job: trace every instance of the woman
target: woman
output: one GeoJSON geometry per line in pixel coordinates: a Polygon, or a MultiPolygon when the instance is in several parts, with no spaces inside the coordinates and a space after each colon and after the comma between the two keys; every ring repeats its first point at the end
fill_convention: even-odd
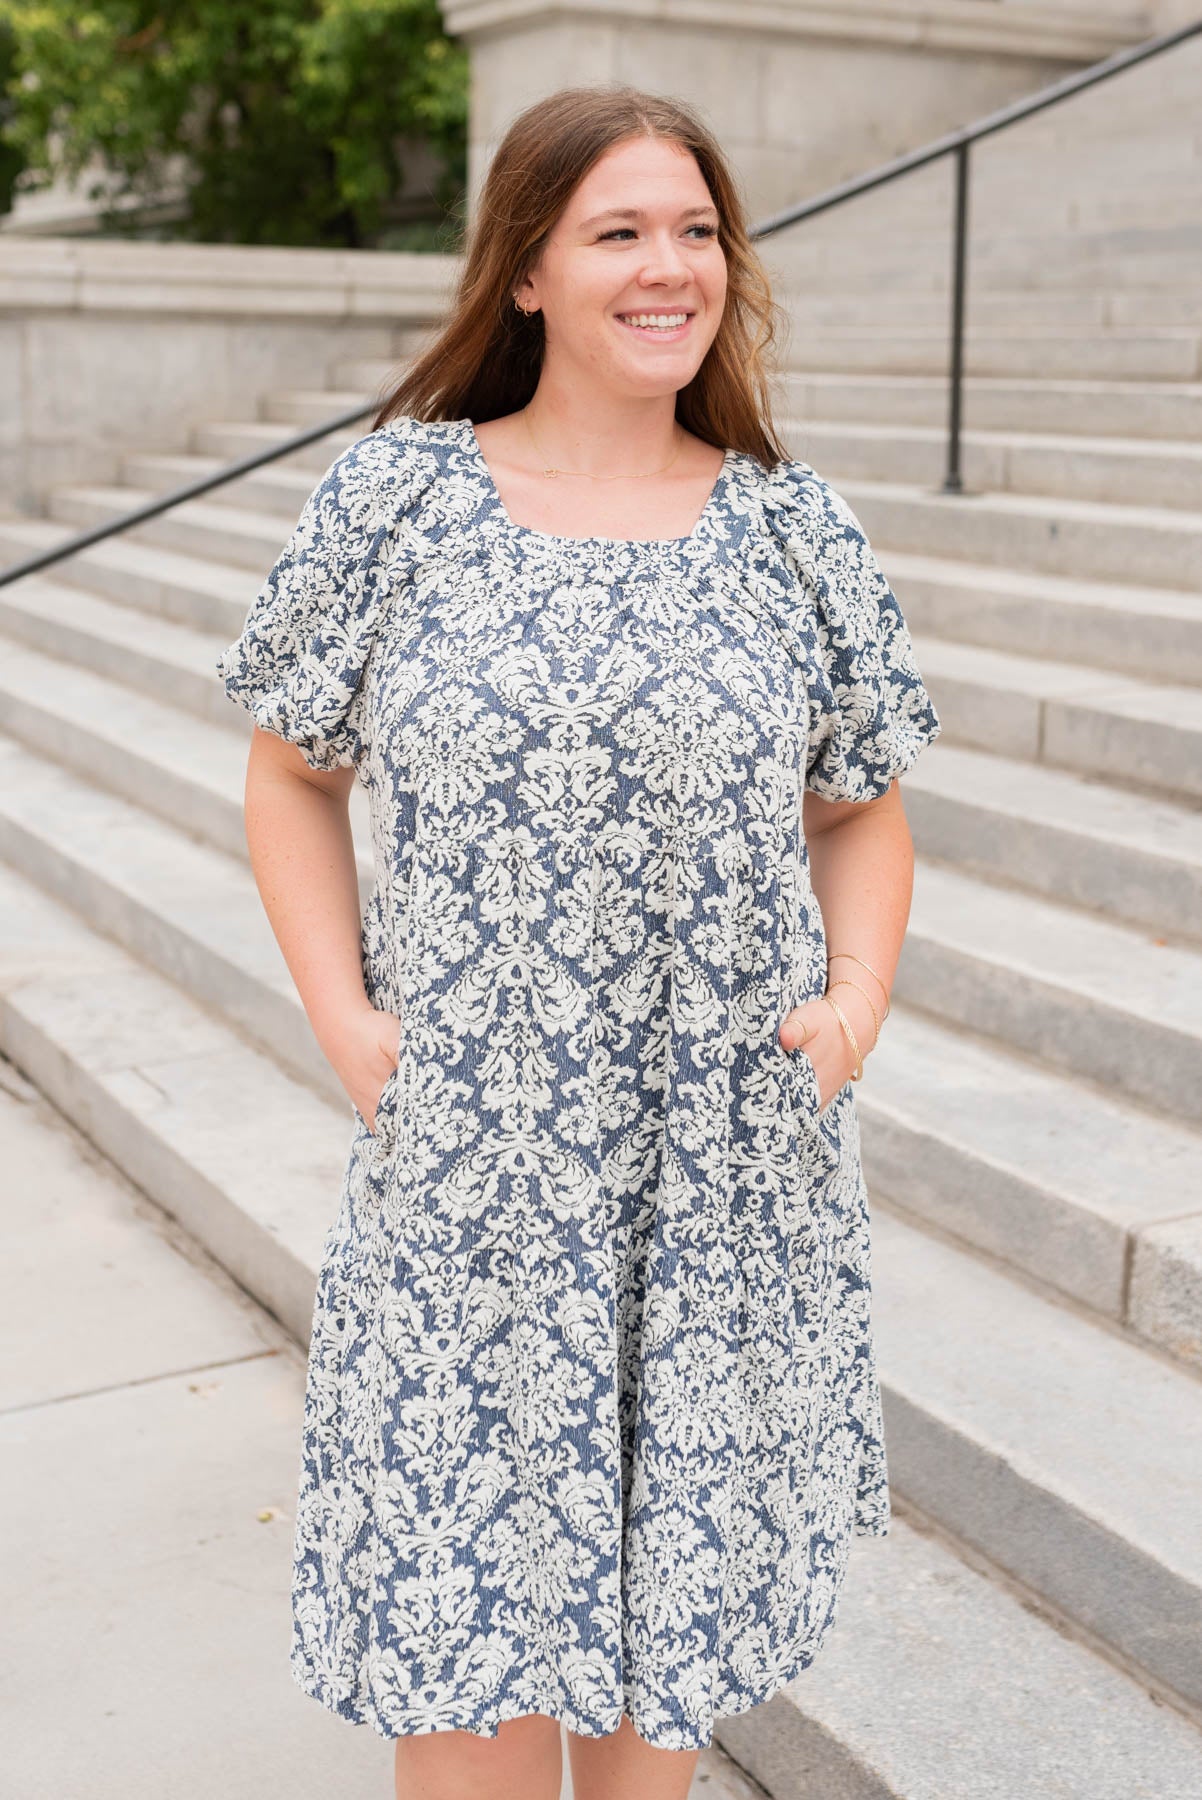
{"type": "Polygon", "coordinates": [[[812,1661],[833,1619],[852,1534],[885,1536],[890,1510],[869,1314],[868,1218],[852,1083],[878,1039],[909,913],[913,856],[896,778],[940,732],[899,609],[852,512],[812,467],[787,459],[765,421],[763,350],[773,340],[773,304],[721,151],[684,106],[624,88],[561,91],[519,116],[495,154],[450,320],[359,439],[333,461],[220,665],[228,692],[254,715],[246,822],[258,888],[314,1029],[356,1109],[342,1208],[326,1242],[313,1316],[295,1552],[292,1670],[302,1689],[342,1716],[396,1739],[397,1796],[556,1799],[564,1723],[576,1800],[684,1797],[715,1718],[762,1702],[812,1661]],[[356,773],[370,795],[377,880],[361,919],[346,801],[356,773]]]}

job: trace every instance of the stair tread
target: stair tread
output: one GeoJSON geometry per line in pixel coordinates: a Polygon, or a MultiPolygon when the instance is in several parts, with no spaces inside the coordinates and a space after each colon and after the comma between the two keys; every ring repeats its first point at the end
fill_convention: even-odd
{"type": "Polygon", "coordinates": [[[994,490],[958,496],[946,495],[912,483],[872,481],[858,476],[847,476],[836,485],[855,507],[857,495],[947,511],[951,507],[969,506],[975,510],[991,510],[1006,517],[1023,517],[1125,526],[1132,529],[1171,530],[1185,536],[1202,538],[1202,511],[1195,514],[1184,509],[1133,505],[994,490]]]}
{"type": "MultiPolygon", "coordinates": [[[[63,732],[88,737],[170,773],[176,780],[219,797],[241,810],[245,781],[248,735],[246,713],[229,702],[230,725],[218,724],[77,664],[7,639],[0,668],[0,692],[61,721],[63,732]]],[[[177,659],[217,685],[213,660],[224,639],[178,627],[179,637],[167,646],[177,659]]],[[[361,884],[369,884],[372,877],[365,788],[357,780],[348,796],[361,884]]],[[[105,787],[87,784],[87,805],[95,809],[127,804],[105,787]]],[[[163,823],[154,813],[130,807],[131,815],[142,818],[153,846],[163,823]]],[[[0,739],[10,754],[19,748],[12,740],[0,739]]],[[[63,769],[64,780],[78,779],[63,769]]]]}
{"type": "Polygon", "coordinates": [[[966,1032],[900,1002],[891,1009],[888,1032],[870,1060],[861,1106],[871,1132],[874,1119],[885,1119],[927,1139],[955,1147],[964,1157],[1010,1173],[1044,1193],[1133,1233],[1188,1219],[1202,1219],[1202,1132],[1035,1062],[982,1035],[966,1032]]]}
{"type": "Polygon", "coordinates": [[[263,986],[270,987],[302,1009],[247,864],[104,789],[93,786],[60,765],[32,754],[18,743],[0,738],[0,830],[16,829],[53,848],[76,868],[99,874],[106,884],[134,895],[154,914],[168,918],[199,944],[232,963],[263,986]]]}
{"type": "Polygon", "coordinates": [[[1108,844],[1116,842],[1155,858],[1202,868],[1202,808],[1136,793],[1074,772],[940,740],[905,777],[905,791],[930,793],[986,809],[989,813],[1108,844]]]}
{"type": "MultiPolygon", "coordinates": [[[[280,515],[271,511],[224,504],[211,496],[202,496],[179,504],[161,517],[178,517],[196,525],[209,526],[216,532],[250,538],[264,535],[277,536],[280,530],[280,515]]],[[[128,486],[106,486],[75,484],[63,484],[55,490],[51,502],[65,505],[80,504],[119,513],[136,508],[158,497],[152,491],[128,486]]]]}
{"type": "MultiPolygon", "coordinates": [[[[1150,378],[1080,377],[1054,376],[1046,378],[1029,376],[988,375],[972,372],[964,374],[964,390],[1021,394],[1036,390],[1075,398],[1085,392],[1121,397],[1163,393],[1164,383],[1150,378]]],[[[831,388],[850,387],[947,392],[948,375],[935,373],[810,370],[794,363],[781,375],[786,393],[792,384],[831,388]]],[[[1202,400],[1202,381],[1173,380],[1172,391],[1202,400]]]]}
{"type": "MultiPolygon", "coordinates": [[[[1202,443],[1189,439],[1132,438],[1114,435],[967,427],[961,433],[962,442],[1016,449],[1051,449],[1129,459],[1169,455],[1202,465],[1202,443]]],[[[890,442],[902,439],[943,445],[947,440],[947,426],[912,424],[876,424],[868,421],[811,418],[783,420],[783,430],[814,433],[833,432],[872,441],[890,442]]]]}
{"type": "MultiPolygon", "coordinates": [[[[1030,322],[1008,329],[992,324],[978,324],[974,333],[974,344],[1023,342],[1072,343],[1148,343],[1181,342],[1193,345],[1197,339],[1197,330],[1187,325],[1116,324],[1100,326],[1093,322],[1086,328],[1058,327],[1054,322],[1030,322]]],[[[811,323],[808,337],[839,344],[919,342],[945,346],[949,332],[946,325],[889,320],[864,325],[826,322],[811,323]]]]}
{"type": "MultiPolygon", "coordinates": [[[[200,592],[221,600],[242,598],[247,602],[247,573],[228,563],[116,534],[39,573],[38,579],[49,579],[51,569],[55,578],[69,584],[73,572],[81,586],[87,575],[82,562],[141,576],[150,576],[194,592],[200,592]]],[[[62,542],[70,535],[59,521],[22,519],[0,519],[0,540],[25,545],[25,551],[11,555],[12,561],[62,542]]],[[[125,497],[129,490],[112,490],[125,497]]],[[[35,578],[27,576],[16,587],[35,578]]]]}
{"type": "Polygon", "coordinates": [[[937,677],[983,683],[1042,701],[1061,700],[1163,725],[1170,723],[1181,729],[1202,730],[1202,687],[1170,683],[1099,668],[947,639],[913,630],[912,640],[918,665],[934,686],[937,677]]]}
{"type": "MultiPolygon", "coordinates": [[[[299,1271],[309,1294],[298,1315],[307,1319],[323,1234],[332,1223],[355,1118],[349,1100],[331,1101],[250,1043],[217,1014],[9,868],[0,863],[0,989],[6,1005],[104,1089],[112,1107],[129,1111],[190,1167],[206,1198],[193,1232],[221,1258],[220,1236],[230,1209],[269,1239],[271,1253],[299,1271]]],[[[185,1198],[192,1183],[172,1190],[185,1198]]]]}
{"type": "MultiPolygon", "coordinates": [[[[74,629],[83,635],[174,666],[212,675],[215,659],[228,640],[224,635],[202,630],[182,621],[114,600],[84,587],[69,586],[46,575],[34,574],[14,584],[0,603],[74,629]]],[[[240,598],[249,605],[244,576],[240,598]]]]}
{"type": "Polygon", "coordinates": [[[978,1258],[885,1211],[873,1217],[873,1312],[883,1378],[891,1388],[973,1442],[992,1448],[1019,1476],[1057,1495],[1169,1569],[1202,1585],[1202,1535],[1197,1528],[1197,1499],[1202,1483],[1202,1385],[1195,1376],[1118,1332],[1032,1290],[978,1258]]]}
{"type": "Polygon", "coordinates": [[[856,1770],[856,1778],[845,1777],[835,1760],[824,1783],[820,1748],[780,1736],[773,1768],[792,1753],[806,1775],[775,1792],[905,1796],[905,1800],[994,1800],[1000,1796],[1060,1800],[1191,1800],[1202,1781],[1202,1733],[1182,1714],[1151,1697],[1142,1685],[1041,1617],[1020,1595],[963,1562],[936,1535],[897,1516],[884,1543],[857,1539],[834,1626],[819,1657],[785,1688],[775,1707],[792,1704],[856,1770]]]}
{"type": "Polygon", "coordinates": [[[1202,988],[1202,951],[1158,941],[1149,931],[1028,892],[1001,886],[961,870],[917,859],[909,936],[936,941],[946,948],[1052,988],[1100,1003],[1109,1010],[1201,1042],[1202,1022],[1196,999],[1202,988]]]}
{"type": "Polygon", "coordinates": [[[907,580],[949,583],[995,594],[1000,588],[1026,598],[1044,601],[1051,605],[1101,606],[1138,615],[1163,615],[1187,621],[1202,620],[1202,595],[1186,590],[1074,577],[968,561],[907,550],[881,547],[881,555],[900,589],[907,580]]]}
{"type": "Polygon", "coordinates": [[[8,642],[0,672],[0,689],[61,719],[76,731],[82,730],[212,790],[235,796],[242,791],[247,751],[245,736],[212,724],[138,690],[119,685],[79,665],[50,657],[27,646],[8,642]]]}

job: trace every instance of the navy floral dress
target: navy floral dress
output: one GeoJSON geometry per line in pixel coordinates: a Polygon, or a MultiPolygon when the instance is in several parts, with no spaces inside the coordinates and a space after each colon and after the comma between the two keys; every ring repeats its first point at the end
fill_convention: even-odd
{"type": "Polygon", "coordinates": [[[613,1733],[624,1710],[645,1741],[674,1750],[708,1746],[714,1719],[761,1703],[812,1661],[833,1622],[852,1535],[885,1536],[891,1515],[870,1312],[869,1221],[852,1084],[821,1106],[813,1063],[777,1042],[783,1016],[825,989],[827,944],[802,837],[802,790],[853,802],[882,794],[940,732],[898,604],[850,507],[809,465],[731,452],[690,535],[649,541],[553,536],[510,521],[469,421],[399,418],[351,443],[328,467],[219,667],[227,693],[319,770],[353,763],[370,799],[376,878],[361,924],[364,980],[373,1005],[400,1016],[399,1058],[369,1126],[355,1111],[340,1209],[324,1244],[313,1315],[295,1534],[291,1668],[300,1687],[338,1715],[392,1737],[456,1728],[491,1737],[502,1720],[543,1711],[587,1736],[613,1733]]]}

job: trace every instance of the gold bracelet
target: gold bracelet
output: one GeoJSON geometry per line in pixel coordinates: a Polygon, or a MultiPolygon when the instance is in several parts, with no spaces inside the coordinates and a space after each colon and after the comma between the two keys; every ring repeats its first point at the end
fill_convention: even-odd
{"type": "Polygon", "coordinates": [[[851,1077],[853,1081],[861,1078],[863,1071],[863,1065],[858,1045],[851,1027],[839,1006],[827,994],[823,994],[822,998],[835,1014],[852,1047],[856,1065],[851,1077]]]}
{"type": "Polygon", "coordinates": [[[883,980],[876,971],[861,958],[852,953],[843,952],[828,953],[827,960],[828,968],[831,960],[838,956],[849,957],[859,963],[880,983],[886,1002],[884,1018],[888,1018],[891,1007],[889,991],[883,980]]]}
{"type": "Polygon", "coordinates": [[[863,989],[862,985],[847,978],[840,978],[834,982],[828,984],[828,991],[836,985],[851,985],[857,988],[865,998],[874,1019],[875,1027],[875,1034],[873,1043],[870,1049],[874,1050],[879,1040],[882,1022],[868,992],[863,989]]]}

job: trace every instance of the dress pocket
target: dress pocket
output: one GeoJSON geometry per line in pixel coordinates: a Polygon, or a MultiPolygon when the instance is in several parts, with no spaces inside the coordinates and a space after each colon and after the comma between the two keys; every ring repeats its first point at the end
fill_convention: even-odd
{"type": "Polygon", "coordinates": [[[794,1081],[795,1091],[800,1091],[800,1103],[813,1128],[817,1129],[822,1113],[820,1101],[820,1087],[816,1069],[803,1047],[785,1052],[789,1069],[794,1081]]]}
{"type": "Polygon", "coordinates": [[[802,1047],[787,1052],[782,1046],[781,1052],[786,1064],[786,1079],[791,1109],[797,1122],[802,1140],[801,1149],[817,1185],[833,1177],[840,1163],[839,1137],[837,1123],[832,1116],[835,1110],[836,1095],[823,1107],[820,1102],[820,1088],[816,1068],[802,1047]]]}
{"type": "Polygon", "coordinates": [[[399,1076],[399,1060],[388,1075],[376,1104],[374,1115],[374,1127],[370,1133],[374,1147],[390,1142],[396,1121],[397,1095],[399,1076]]]}

